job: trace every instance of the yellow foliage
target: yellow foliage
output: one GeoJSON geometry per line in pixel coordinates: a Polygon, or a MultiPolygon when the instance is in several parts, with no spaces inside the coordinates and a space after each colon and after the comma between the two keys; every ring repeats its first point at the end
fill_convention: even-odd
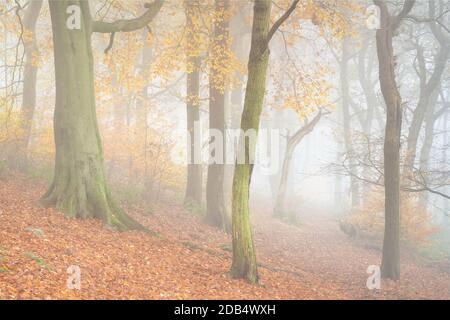
{"type": "Polygon", "coordinates": [[[53,126],[48,125],[41,128],[35,132],[32,141],[29,146],[28,152],[31,156],[34,161],[42,163],[50,163],[54,160],[55,154],[54,135],[53,126]]]}
{"type": "Polygon", "coordinates": [[[300,71],[294,63],[287,65],[278,76],[274,74],[274,85],[275,89],[274,96],[274,107],[294,110],[298,115],[301,120],[317,111],[318,108],[325,108],[330,109],[334,108],[334,103],[330,101],[331,93],[333,87],[329,80],[332,69],[321,65],[308,65],[308,69],[303,65],[300,71]],[[288,81],[282,80],[288,78],[288,81]],[[304,69],[308,70],[307,73],[304,69]]]}
{"type": "MultiPolygon", "coordinates": [[[[170,189],[180,191],[184,188],[184,181],[182,178],[185,173],[185,168],[174,164],[171,160],[171,153],[174,143],[170,137],[170,132],[174,129],[169,126],[157,129],[141,127],[135,123],[128,125],[122,125],[117,128],[105,128],[109,126],[105,122],[106,126],[101,130],[105,132],[103,141],[104,145],[106,166],[108,173],[120,179],[124,179],[130,183],[135,184],[141,183],[145,185],[151,184],[155,188],[161,187],[170,189]]],[[[147,190],[151,192],[156,190],[147,190]]]]}
{"type": "Polygon", "coordinates": [[[21,119],[20,114],[18,111],[7,109],[2,108],[0,112],[0,145],[11,144],[15,143],[22,137],[23,131],[21,125],[21,119]]]}
{"type": "MultiPolygon", "coordinates": [[[[400,225],[401,235],[401,241],[406,244],[412,247],[422,247],[428,245],[430,236],[438,230],[431,222],[431,217],[424,207],[419,204],[419,200],[411,194],[403,193],[401,196],[401,221],[400,225]]],[[[366,203],[362,206],[353,210],[347,221],[356,228],[360,234],[375,238],[382,239],[384,232],[384,191],[378,188],[368,192],[366,203]]]]}

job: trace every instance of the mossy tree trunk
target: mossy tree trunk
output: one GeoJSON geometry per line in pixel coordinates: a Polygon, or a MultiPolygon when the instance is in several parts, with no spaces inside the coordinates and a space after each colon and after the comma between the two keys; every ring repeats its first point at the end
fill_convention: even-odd
{"type": "MultiPolygon", "coordinates": [[[[219,143],[222,147],[221,153],[223,156],[220,163],[210,163],[208,167],[206,193],[206,202],[207,206],[206,221],[211,225],[221,229],[227,232],[231,232],[231,222],[226,210],[224,194],[225,154],[226,147],[225,130],[225,92],[227,84],[227,78],[222,69],[227,67],[223,52],[226,52],[229,40],[229,0],[215,0],[214,33],[211,49],[211,57],[212,63],[210,71],[209,90],[209,128],[221,133],[223,138],[222,143],[219,143]]],[[[212,159],[216,158],[215,154],[218,150],[214,149],[211,155],[212,159]]],[[[211,145],[215,142],[210,141],[211,145]]],[[[211,137],[212,140],[217,137],[211,137]]]]}
{"type": "MultiPolygon", "coordinates": [[[[49,2],[53,34],[55,68],[56,98],[54,120],[55,144],[56,148],[55,171],[52,184],[42,200],[44,204],[54,206],[70,217],[77,218],[99,218],[118,230],[139,229],[146,229],[122,211],[113,200],[105,178],[103,153],[96,115],[92,48],[91,47],[91,35],[92,31],[105,32],[128,31],[134,30],[131,26],[140,27],[142,18],[148,23],[157,13],[151,15],[148,12],[139,18],[127,21],[123,20],[118,23],[93,22],[91,19],[88,1],[80,1],[54,0],[49,2]],[[69,5],[78,5],[81,11],[81,29],[70,29],[65,25],[68,16],[66,12],[69,5]]],[[[152,8],[158,12],[162,4],[157,8],[152,8]]]]}
{"type": "MultiPolygon", "coordinates": [[[[255,0],[254,6],[252,32],[251,46],[248,65],[248,77],[241,123],[241,129],[245,132],[250,129],[258,132],[265,93],[267,71],[269,60],[269,42],[279,27],[290,15],[298,4],[298,0],[294,1],[288,10],[270,28],[271,0],[255,0]]],[[[250,144],[251,139],[242,135],[239,143],[238,152],[244,151],[245,157],[245,163],[236,163],[232,191],[232,223],[233,257],[231,272],[233,277],[245,279],[252,283],[258,283],[258,274],[256,256],[253,240],[253,234],[250,219],[249,205],[250,187],[253,165],[251,161],[255,155],[255,146],[250,144]]]]}
{"type": "MultiPolygon", "coordinates": [[[[240,7],[238,12],[230,19],[230,32],[232,40],[231,49],[238,60],[242,62],[248,60],[248,50],[250,43],[246,39],[246,34],[250,35],[250,26],[246,25],[244,17],[249,14],[248,9],[252,8],[248,5],[240,7]]],[[[225,127],[232,130],[239,129],[240,125],[240,121],[243,104],[243,82],[240,81],[230,90],[227,102],[225,105],[225,127]]],[[[224,190],[225,206],[228,214],[231,218],[231,211],[232,188],[234,172],[234,163],[226,163],[224,171],[224,190]]],[[[242,80],[243,76],[240,72],[236,71],[233,77],[242,80]]]]}
{"type": "Polygon", "coordinates": [[[401,22],[411,10],[414,5],[415,0],[406,0],[400,13],[396,16],[390,16],[387,3],[381,0],[374,0],[374,3],[380,7],[381,28],[377,32],[376,36],[378,60],[379,60],[379,77],[381,90],[386,104],[386,121],[384,151],[384,172],[385,194],[385,225],[381,269],[381,277],[396,280],[400,279],[400,142],[402,119],[402,103],[395,77],[395,62],[393,48],[393,37],[401,22]]]}

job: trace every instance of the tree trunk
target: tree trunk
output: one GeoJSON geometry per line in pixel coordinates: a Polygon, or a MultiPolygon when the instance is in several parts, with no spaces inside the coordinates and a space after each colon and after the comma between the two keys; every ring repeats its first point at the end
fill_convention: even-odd
{"type": "Polygon", "coordinates": [[[30,139],[32,125],[32,121],[36,105],[36,82],[38,69],[36,60],[39,53],[36,41],[35,30],[37,21],[42,5],[42,0],[37,0],[35,1],[31,1],[25,15],[23,22],[24,31],[30,32],[30,38],[24,41],[24,47],[26,63],[24,69],[23,96],[21,110],[21,117],[22,135],[19,148],[19,159],[22,165],[26,166],[27,160],[27,154],[26,150],[30,139]]]}
{"type": "Polygon", "coordinates": [[[288,178],[289,174],[292,157],[295,147],[294,143],[289,139],[286,149],[282,167],[280,181],[275,203],[274,212],[274,216],[282,220],[288,220],[288,215],[285,204],[286,200],[286,195],[288,182],[288,178]]]}
{"type": "MultiPolygon", "coordinates": [[[[425,124],[425,135],[423,143],[420,152],[420,173],[426,177],[429,170],[429,159],[431,155],[431,151],[433,146],[435,133],[435,125],[438,119],[442,114],[439,112],[435,112],[438,98],[439,94],[439,90],[435,90],[431,97],[430,106],[428,107],[425,124]]],[[[426,208],[428,199],[428,192],[422,192],[420,198],[423,207],[426,208]]]]}
{"type": "Polygon", "coordinates": [[[292,157],[296,147],[298,146],[305,136],[312,132],[322,116],[320,111],[310,122],[308,122],[303,126],[291,137],[288,140],[285,153],[282,169],[279,187],[275,204],[274,212],[274,216],[283,220],[292,220],[285,207],[285,201],[288,183],[288,179],[292,157]]]}
{"type": "Polygon", "coordinates": [[[363,43],[363,46],[360,53],[358,57],[358,71],[359,81],[365,97],[367,110],[366,111],[366,115],[361,122],[361,126],[363,131],[367,136],[371,135],[374,117],[375,110],[377,107],[377,99],[376,94],[372,85],[373,59],[369,55],[369,64],[370,65],[366,66],[367,51],[369,47],[369,42],[367,38],[363,43]]]}
{"type": "Polygon", "coordinates": [[[358,206],[360,202],[359,197],[359,188],[357,180],[354,175],[357,175],[357,167],[354,161],[354,154],[351,129],[350,102],[350,96],[348,74],[348,68],[349,54],[348,50],[349,45],[348,43],[349,39],[345,37],[342,44],[342,59],[340,63],[340,86],[342,97],[343,126],[344,128],[344,138],[345,150],[349,159],[349,170],[351,171],[350,182],[351,206],[352,208],[358,206]]]}
{"type": "MultiPolygon", "coordinates": [[[[253,231],[250,223],[249,208],[249,203],[250,187],[253,164],[250,164],[250,159],[254,158],[255,151],[248,138],[241,137],[239,144],[239,150],[243,150],[245,155],[245,164],[236,164],[233,182],[232,215],[233,259],[231,270],[231,274],[235,277],[240,278],[244,278],[253,283],[258,282],[258,275],[256,257],[253,241],[253,231]]],[[[271,8],[271,0],[256,0],[254,6],[254,11],[252,33],[251,47],[248,65],[248,78],[244,103],[244,107],[241,122],[241,128],[244,132],[250,129],[254,130],[258,132],[265,92],[267,71],[269,59],[268,39],[271,8]]]]}
{"type": "MultiPolygon", "coordinates": [[[[364,134],[370,144],[370,138],[372,133],[372,129],[375,118],[375,114],[377,107],[377,98],[372,82],[372,76],[374,60],[369,54],[369,58],[368,65],[366,65],[367,52],[369,47],[369,42],[367,37],[363,42],[361,50],[358,57],[358,73],[359,81],[365,97],[366,104],[365,117],[357,117],[360,121],[361,127],[364,134]]],[[[362,175],[367,181],[371,181],[370,172],[370,167],[365,165],[362,171],[362,175]]],[[[370,186],[369,184],[361,183],[359,192],[366,195],[369,190],[370,186]]],[[[360,197],[360,203],[366,200],[364,197],[360,197]]],[[[370,148],[369,144],[367,148],[370,148]]],[[[370,51],[371,55],[372,51],[370,51]]]]}
{"type": "MultiPolygon", "coordinates": [[[[233,88],[228,90],[226,97],[225,112],[225,127],[233,130],[240,128],[240,121],[243,104],[243,82],[244,77],[240,72],[236,71],[233,77],[236,79],[239,77],[242,82],[240,82],[233,88]]],[[[248,57],[247,48],[249,44],[244,38],[247,27],[243,18],[248,14],[247,5],[239,7],[239,11],[230,21],[230,32],[232,40],[233,40],[231,48],[234,54],[240,62],[244,62],[248,57]]],[[[232,188],[234,172],[234,164],[225,163],[224,182],[224,191],[225,205],[228,215],[231,216],[231,210],[232,188]]]]}
{"type": "MultiPolygon", "coordinates": [[[[448,147],[450,144],[450,134],[448,134],[449,129],[450,117],[450,112],[445,112],[444,117],[442,125],[442,131],[448,133],[444,135],[442,143],[444,147],[442,149],[442,163],[449,163],[448,151],[448,147]]],[[[445,202],[443,204],[443,208],[444,212],[447,212],[447,217],[450,218],[450,200],[443,198],[441,199],[445,202]]],[[[446,190],[446,194],[450,194],[450,185],[443,189],[446,190]]],[[[442,97],[443,102],[444,102],[444,98],[442,97]]]]}
{"type": "Polygon", "coordinates": [[[187,144],[189,159],[187,167],[187,181],[185,197],[185,205],[188,207],[201,207],[202,199],[202,164],[195,161],[195,149],[196,143],[202,143],[194,134],[200,134],[195,132],[195,123],[200,123],[200,105],[199,101],[200,87],[200,76],[201,58],[191,52],[196,48],[189,47],[194,43],[192,39],[194,35],[193,17],[195,16],[195,10],[194,5],[191,1],[186,1],[186,14],[188,34],[188,41],[186,58],[188,67],[187,82],[187,101],[186,105],[187,119],[187,129],[190,137],[187,144]]]}
{"type": "MultiPolygon", "coordinates": [[[[146,191],[145,198],[146,203],[150,205],[154,202],[155,198],[153,190],[153,177],[149,173],[149,161],[153,160],[148,158],[148,153],[149,145],[148,141],[149,135],[148,114],[151,107],[151,100],[149,99],[148,88],[149,85],[147,81],[143,86],[137,99],[136,110],[136,133],[138,137],[138,141],[144,141],[142,146],[144,155],[144,167],[143,174],[144,186],[146,191]]],[[[142,29],[142,40],[144,44],[142,51],[142,55],[141,62],[138,69],[143,79],[148,79],[151,68],[151,63],[153,59],[153,47],[149,44],[148,37],[152,35],[149,29],[142,29]]]]}
{"type": "Polygon", "coordinates": [[[379,63],[379,77],[381,90],[386,104],[386,110],[387,114],[385,131],[384,154],[385,210],[385,226],[381,270],[381,277],[396,280],[400,279],[400,145],[402,118],[402,103],[400,94],[398,90],[395,75],[395,64],[392,41],[394,33],[400,24],[402,19],[407,15],[414,5],[414,0],[406,0],[403,8],[398,16],[391,17],[388,10],[386,3],[381,0],[375,0],[374,3],[380,7],[380,11],[381,29],[377,30],[376,38],[377,44],[377,52],[379,63]]]}
{"type": "MultiPolygon", "coordinates": [[[[430,28],[436,40],[438,41],[440,48],[437,54],[434,58],[434,67],[430,77],[427,81],[427,70],[425,58],[423,54],[423,49],[418,45],[417,59],[419,63],[420,76],[420,94],[418,103],[413,113],[412,121],[409,129],[407,143],[407,150],[405,162],[405,169],[404,176],[407,178],[413,175],[416,157],[418,141],[421,129],[427,113],[427,109],[429,109],[433,98],[433,94],[437,89],[439,85],[443,74],[446,69],[446,65],[450,55],[450,38],[444,34],[436,22],[432,21],[430,24],[430,28]]],[[[429,14],[432,19],[435,17],[435,5],[434,1],[429,1],[429,14]]]]}
{"type": "Polygon", "coordinates": [[[146,229],[128,216],[115,205],[109,190],[105,177],[103,159],[103,153],[96,115],[93,68],[93,61],[91,45],[91,20],[88,1],[75,1],[59,0],[49,2],[52,23],[55,64],[56,99],[54,119],[54,123],[56,154],[54,179],[49,189],[42,199],[45,204],[55,206],[69,217],[78,218],[85,218],[92,217],[99,218],[118,230],[141,229],[146,229]],[[66,23],[67,15],[66,10],[68,6],[75,3],[81,8],[81,30],[71,30],[67,28],[66,23]]]}
{"type": "MultiPolygon", "coordinates": [[[[220,163],[210,163],[208,167],[206,194],[207,209],[206,220],[210,225],[220,228],[227,232],[231,230],[231,222],[226,211],[224,195],[224,160],[226,147],[225,132],[225,90],[227,82],[224,75],[221,71],[221,66],[226,67],[226,61],[222,61],[223,57],[223,51],[229,49],[227,48],[229,37],[229,24],[227,15],[229,10],[229,0],[216,0],[215,4],[214,35],[211,52],[212,66],[210,71],[209,98],[209,125],[210,129],[221,133],[223,139],[222,143],[219,143],[222,147],[221,153],[223,156],[220,163]]],[[[210,154],[214,158],[216,154],[210,154]]],[[[216,148],[213,153],[217,152],[216,148]]]]}
{"type": "MultiPolygon", "coordinates": [[[[422,85],[419,101],[416,108],[414,109],[412,121],[409,129],[407,143],[407,150],[405,162],[405,176],[407,177],[413,174],[417,151],[418,140],[428,109],[431,105],[432,96],[439,84],[446,65],[450,52],[450,47],[446,43],[441,49],[435,60],[434,72],[430,79],[427,83],[422,85]]],[[[426,80],[426,70],[423,70],[424,74],[423,76],[426,80]]]]}

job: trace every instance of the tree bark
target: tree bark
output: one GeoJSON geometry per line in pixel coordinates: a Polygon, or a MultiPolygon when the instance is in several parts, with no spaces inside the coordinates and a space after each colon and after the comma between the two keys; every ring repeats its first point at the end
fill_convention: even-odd
{"type": "Polygon", "coordinates": [[[363,43],[363,47],[362,47],[358,57],[358,75],[360,84],[363,90],[366,102],[366,116],[360,121],[363,132],[368,136],[371,135],[374,117],[375,110],[377,107],[377,99],[376,94],[373,87],[371,78],[372,74],[372,60],[370,56],[369,57],[370,61],[368,67],[366,64],[367,51],[369,47],[369,42],[367,38],[363,43]]]}
{"type": "MultiPolygon", "coordinates": [[[[375,114],[377,110],[377,99],[373,84],[372,76],[374,61],[370,55],[366,65],[367,54],[369,46],[369,38],[366,38],[363,42],[361,50],[358,56],[358,73],[359,81],[365,97],[366,105],[366,109],[363,116],[358,117],[362,130],[369,144],[375,118],[375,114]]],[[[370,173],[370,167],[365,165],[362,171],[362,176],[369,181],[371,180],[370,173]]],[[[370,186],[367,184],[360,184],[360,194],[366,194],[370,186]]],[[[360,197],[360,202],[365,201],[364,197],[360,197]]]]}
{"type": "Polygon", "coordinates": [[[310,122],[308,122],[298,130],[296,132],[293,136],[289,138],[287,144],[284,158],[283,162],[281,175],[280,182],[277,194],[274,211],[274,216],[285,221],[290,219],[286,209],[285,205],[285,201],[288,183],[288,178],[292,157],[295,149],[306,136],[313,131],[318,122],[320,121],[322,114],[320,111],[310,122]]]}
{"type": "MultiPolygon", "coordinates": [[[[427,81],[427,73],[425,57],[423,55],[423,49],[419,46],[417,56],[419,62],[420,80],[420,94],[418,103],[413,113],[412,121],[409,129],[407,143],[407,150],[405,162],[405,169],[404,176],[407,178],[413,176],[414,167],[416,158],[418,141],[420,133],[422,127],[427,113],[427,109],[430,108],[432,97],[439,85],[446,66],[447,61],[450,55],[450,38],[444,34],[435,21],[430,22],[430,28],[440,47],[438,54],[434,58],[434,66],[433,71],[429,79],[427,81]]],[[[435,8],[434,1],[429,1],[429,12],[430,18],[434,18],[435,14],[435,8]]]]}
{"type": "Polygon", "coordinates": [[[402,10],[398,16],[390,16],[387,4],[381,0],[374,0],[374,3],[380,7],[381,28],[377,32],[376,36],[377,46],[377,52],[379,63],[379,76],[381,90],[386,104],[386,110],[387,114],[385,131],[384,154],[385,210],[385,226],[381,270],[381,277],[396,280],[400,279],[400,145],[402,118],[402,103],[400,94],[398,90],[395,75],[395,62],[392,42],[394,34],[400,24],[401,21],[411,10],[414,4],[414,0],[406,0],[402,10]]]}
{"type": "MultiPolygon", "coordinates": [[[[78,218],[99,218],[109,225],[121,231],[132,229],[148,230],[123,212],[114,202],[105,178],[103,153],[96,115],[92,48],[91,47],[91,36],[93,23],[90,16],[89,5],[87,1],[53,0],[49,2],[52,25],[55,67],[56,97],[54,119],[55,143],[56,148],[55,171],[52,184],[42,200],[45,205],[55,206],[69,217],[78,218]],[[66,27],[67,12],[67,6],[76,4],[81,10],[81,29],[72,30],[66,27]]],[[[111,32],[120,31],[112,28],[111,32]]]]}
{"type": "Polygon", "coordinates": [[[196,163],[195,158],[196,146],[196,142],[201,143],[197,138],[195,130],[195,123],[200,123],[200,105],[199,101],[200,89],[200,79],[201,57],[191,51],[197,48],[191,48],[194,42],[193,38],[195,30],[192,19],[195,15],[196,8],[192,1],[185,1],[185,5],[187,24],[187,37],[188,35],[186,50],[186,62],[188,66],[187,81],[187,99],[186,103],[187,123],[187,128],[189,136],[187,144],[189,159],[187,167],[187,180],[184,205],[190,207],[195,207],[200,208],[202,203],[202,185],[203,177],[202,163],[196,163]]]}
{"type": "MultiPolygon", "coordinates": [[[[229,0],[216,0],[215,5],[214,37],[212,43],[211,54],[212,66],[210,71],[209,92],[209,128],[221,133],[223,138],[222,147],[222,152],[223,157],[221,163],[211,163],[208,167],[206,193],[206,201],[207,205],[206,220],[210,225],[220,228],[229,233],[232,225],[226,211],[224,195],[224,160],[226,147],[225,132],[225,90],[227,83],[226,76],[220,70],[222,66],[226,68],[226,61],[222,61],[223,57],[223,51],[227,50],[229,38],[229,17],[227,17],[229,9],[229,0]]],[[[210,155],[214,158],[214,153],[210,155]]]]}
{"type": "Polygon", "coordinates": [[[352,171],[350,178],[351,207],[354,208],[360,204],[358,180],[354,177],[357,176],[357,167],[354,162],[354,153],[352,140],[350,108],[350,96],[348,74],[349,48],[348,37],[344,37],[342,45],[342,57],[340,63],[340,86],[342,97],[342,110],[343,116],[344,138],[344,142],[347,155],[349,158],[350,171],[352,171]]]}
{"type": "MultiPolygon", "coordinates": [[[[246,162],[243,164],[236,163],[233,181],[232,196],[232,224],[233,246],[233,261],[231,269],[231,274],[235,277],[240,278],[244,278],[253,283],[258,282],[258,275],[256,257],[253,241],[253,233],[250,221],[249,208],[249,201],[250,185],[253,165],[249,160],[254,157],[255,152],[254,147],[249,145],[249,139],[241,137],[239,144],[239,150],[244,149],[246,162]]],[[[245,131],[249,129],[258,131],[265,92],[267,71],[269,59],[269,50],[267,40],[269,30],[271,7],[271,0],[256,0],[254,4],[254,10],[251,46],[248,65],[248,78],[245,95],[244,106],[241,121],[241,129],[245,131]]]]}
{"type": "MultiPolygon", "coordinates": [[[[431,106],[432,96],[439,84],[447,62],[450,52],[450,45],[443,43],[439,53],[435,59],[434,71],[428,82],[426,80],[426,70],[423,70],[423,73],[421,77],[421,87],[419,101],[416,108],[414,109],[412,121],[409,129],[407,143],[407,150],[405,162],[405,176],[407,177],[413,173],[416,157],[419,136],[428,110],[431,106]]],[[[425,60],[423,56],[419,59],[425,60]]],[[[423,64],[425,64],[424,60],[423,64]]]]}
{"type": "MultiPolygon", "coordinates": [[[[241,121],[241,128],[245,133],[249,130],[254,130],[257,137],[265,94],[267,73],[270,52],[268,46],[271,39],[282,23],[286,20],[296,7],[300,0],[294,0],[289,9],[269,29],[271,10],[271,0],[255,0],[254,6],[251,45],[248,66],[248,78],[246,88],[243,111],[241,121]]],[[[253,165],[251,161],[255,155],[255,146],[250,144],[250,139],[244,135],[240,139],[237,152],[245,154],[245,163],[237,163],[235,167],[232,192],[232,222],[233,256],[231,271],[233,277],[246,279],[252,283],[258,283],[258,272],[249,212],[249,204],[250,188],[253,165]]]]}
{"type": "Polygon", "coordinates": [[[30,138],[33,118],[36,105],[36,84],[38,68],[36,64],[36,60],[39,52],[36,40],[35,30],[37,21],[42,5],[42,0],[37,0],[35,1],[31,1],[24,17],[23,26],[26,31],[30,33],[30,38],[25,41],[24,44],[25,57],[26,61],[24,69],[23,96],[21,110],[21,119],[22,135],[19,148],[19,155],[21,164],[26,165],[27,161],[27,154],[26,150],[28,146],[30,138]]]}
{"type": "MultiPolygon", "coordinates": [[[[245,40],[245,35],[250,33],[250,28],[245,23],[244,18],[248,13],[248,5],[239,7],[239,11],[230,21],[230,35],[233,41],[231,48],[238,60],[242,62],[248,59],[248,55],[247,50],[249,46],[249,42],[245,40]]],[[[239,129],[240,125],[240,121],[243,104],[243,76],[239,71],[235,71],[234,77],[236,80],[239,76],[241,81],[233,88],[227,90],[226,94],[225,113],[225,129],[239,129]]],[[[232,188],[234,172],[234,163],[225,163],[224,182],[224,195],[227,214],[231,217],[231,208],[232,188]]]]}

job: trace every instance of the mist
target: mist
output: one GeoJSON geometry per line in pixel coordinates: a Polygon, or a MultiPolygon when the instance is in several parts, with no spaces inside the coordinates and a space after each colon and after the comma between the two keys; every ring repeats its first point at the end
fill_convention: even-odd
{"type": "Polygon", "coordinates": [[[288,0],[226,0],[84,1],[0,0],[0,299],[112,299],[179,300],[428,299],[449,300],[450,290],[450,1],[431,1],[288,0]]]}

